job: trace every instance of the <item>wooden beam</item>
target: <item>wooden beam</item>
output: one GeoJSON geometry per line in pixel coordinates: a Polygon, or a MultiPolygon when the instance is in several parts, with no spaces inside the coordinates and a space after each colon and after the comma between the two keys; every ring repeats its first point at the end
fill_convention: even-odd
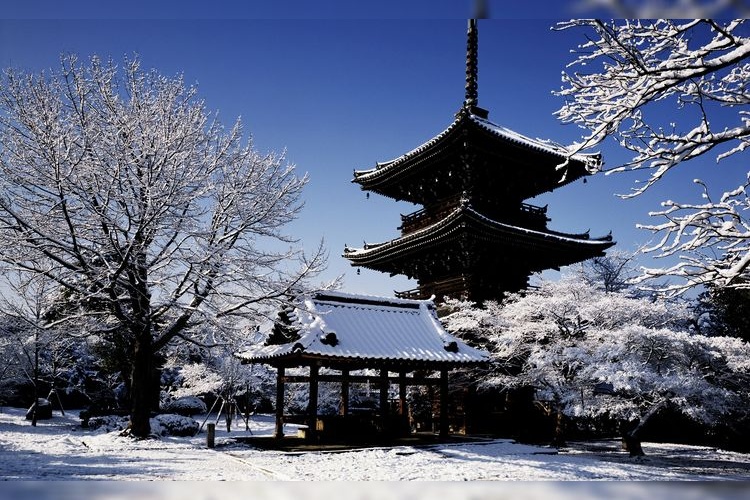
{"type": "MultiPolygon", "coordinates": [[[[403,381],[407,386],[420,385],[428,386],[431,385],[439,385],[441,382],[439,378],[416,377],[408,377],[404,376],[403,381]]],[[[345,378],[350,383],[370,383],[377,384],[381,380],[381,376],[369,376],[349,375],[345,378]]],[[[344,382],[344,375],[328,374],[321,374],[316,377],[319,382],[344,382]]],[[[286,383],[308,383],[311,377],[304,375],[290,375],[283,378],[286,383]]],[[[388,377],[388,382],[396,384],[403,382],[400,376],[388,377]]]]}

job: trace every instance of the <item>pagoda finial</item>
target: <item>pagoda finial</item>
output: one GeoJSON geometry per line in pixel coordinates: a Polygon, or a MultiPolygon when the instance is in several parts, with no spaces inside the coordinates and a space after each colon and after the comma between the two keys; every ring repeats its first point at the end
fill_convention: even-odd
{"type": "Polygon", "coordinates": [[[464,108],[470,109],[474,107],[478,106],[478,40],[477,19],[468,19],[467,44],[466,69],[465,101],[464,102],[464,108]]]}

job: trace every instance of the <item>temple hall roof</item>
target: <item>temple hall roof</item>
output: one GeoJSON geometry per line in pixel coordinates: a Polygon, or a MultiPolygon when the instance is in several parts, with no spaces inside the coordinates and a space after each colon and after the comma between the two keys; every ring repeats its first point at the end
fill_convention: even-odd
{"type": "Polygon", "coordinates": [[[381,364],[433,366],[456,366],[488,362],[488,353],[472,348],[444,330],[437,318],[434,302],[427,300],[413,300],[356,295],[327,291],[313,294],[304,298],[294,320],[294,327],[299,328],[300,339],[286,344],[261,346],[237,354],[239,358],[248,363],[266,362],[272,364],[308,359],[320,359],[331,362],[358,363],[365,365],[369,361],[375,361],[381,364]]]}

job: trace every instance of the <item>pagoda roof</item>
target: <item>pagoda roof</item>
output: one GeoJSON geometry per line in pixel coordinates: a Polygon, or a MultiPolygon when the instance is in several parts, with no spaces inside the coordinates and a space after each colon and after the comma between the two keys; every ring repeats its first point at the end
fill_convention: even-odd
{"type": "Polygon", "coordinates": [[[470,347],[447,332],[438,321],[434,302],[427,300],[412,300],[358,295],[329,291],[323,291],[304,297],[296,313],[292,315],[293,327],[299,330],[300,338],[287,344],[258,346],[236,355],[246,363],[293,364],[303,364],[312,359],[334,364],[341,363],[368,366],[374,362],[380,365],[405,365],[425,367],[441,367],[465,365],[488,362],[489,353],[470,347]]]}
{"type": "Polygon", "coordinates": [[[480,237],[485,240],[502,241],[508,246],[524,250],[538,249],[542,251],[549,251],[548,261],[555,261],[557,264],[539,268],[544,269],[557,266],[566,265],[599,255],[605,250],[615,244],[610,235],[599,238],[590,238],[588,233],[571,234],[547,230],[535,230],[512,225],[491,219],[476,211],[469,203],[464,201],[442,219],[421,229],[386,242],[375,244],[367,244],[362,249],[346,248],[343,255],[355,265],[378,268],[387,262],[404,257],[425,248],[434,247],[453,240],[466,233],[480,237]]]}
{"type": "MultiPolygon", "coordinates": [[[[405,184],[420,176],[419,171],[428,164],[433,165],[440,162],[440,158],[453,157],[445,163],[456,164],[455,159],[473,153],[492,161],[493,175],[505,178],[505,182],[516,178],[524,180],[515,184],[523,191],[523,198],[529,198],[571,182],[579,178],[599,171],[602,163],[600,154],[573,153],[566,147],[548,140],[532,138],[495,123],[486,118],[484,110],[464,107],[458,112],[454,121],[439,134],[405,154],[386,162],[377,163],[373,169],[355,170],[353,182],[360,184],[363,190],[371,190],[392,198],[419,202],[418,196],[406,192],[405,184]],[[526,180],[529,175],[534,175],[534,183],[526,180]],[[512,156],[513,162],[502,161],[512,156]]],[[[437,173],[434,167],[424,171],[433,178],[437,173]]]]}

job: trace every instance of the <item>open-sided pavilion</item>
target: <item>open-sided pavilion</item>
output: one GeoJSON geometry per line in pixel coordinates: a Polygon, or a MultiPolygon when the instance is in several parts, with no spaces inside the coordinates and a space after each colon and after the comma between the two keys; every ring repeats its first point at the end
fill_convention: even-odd
{"type": "Polygon", "coordinates": [[[448,396],[448,372],[457,368],[487,364],[489,353],[470,347],[447,332],[439,322],[434,303],[429,300],[412,300],[355,295],[338,292],[324,291],[304,297],[291,319],[298,338],[284,344],[259,346],[236,355],[245,363],[268,364],[277,369],[275,438],[283,438],[285,384],[303,382],[309,385],[309,399],[307,419],[308,437],[315,438],[318,432],[324,430],[318,415],[318,391],[320,382],[337,382],[341,384],[340,420],[346,421],[350,416],[349,394],[350,384],[360,382],[375,382],[379,390],[378,430],[385,433],[394,433],[396,426],[403,424],[407,414],[407,387],[411,385],[438,385],[440,389],[439,433],[444,436],[449,433],[448,396]],[[398,414],[394,420],[389,414],[389,390],[392,384],[398,386],[398,414]],[[308,375],[286,375],[287,368],[308,367],[308,375]],[[353,374],[364,370],[376,376],[353,374]]]}

